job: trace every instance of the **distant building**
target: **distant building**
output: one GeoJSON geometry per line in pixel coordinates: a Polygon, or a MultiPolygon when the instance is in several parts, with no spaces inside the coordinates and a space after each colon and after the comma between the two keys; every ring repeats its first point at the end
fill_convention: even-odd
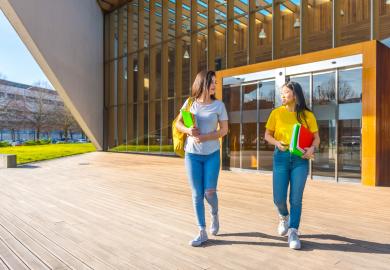
{"type": "MultiPolygon", "coordinates": [[[[6,140],[9,141],[21,141],[37,139],[38,136],[41,140],[50,138],[56,140],[65,139],[66,136],[62,126],[63,117],[66,110],[63,102],[56,91],[35,86],[27,85],[4,80],[0,80],[0,141],[6,140]]],[[[70,116],[71,119],[64,120],[72,122],[69,125],[68,139],[74,140],[86,137],[76,123],[74,119],[70,116]]]]}

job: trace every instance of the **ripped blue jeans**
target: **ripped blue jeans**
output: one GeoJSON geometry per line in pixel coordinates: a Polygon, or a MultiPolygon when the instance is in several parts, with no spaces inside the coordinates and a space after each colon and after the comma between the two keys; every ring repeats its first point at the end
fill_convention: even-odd
{"type": "Polygon", "coordinates": [[[205,229],[206,225],[205,220],[205,213],[204,198],[209,203],[212,215],[218,215],[218,199],[216,190],[220,167],[220,152],[219,150],[207,155],[202,155],[189,153],[185,152],[185,165],[189,183],[192,189],[192,196],[195,213],[199,229],[205,229]]]}

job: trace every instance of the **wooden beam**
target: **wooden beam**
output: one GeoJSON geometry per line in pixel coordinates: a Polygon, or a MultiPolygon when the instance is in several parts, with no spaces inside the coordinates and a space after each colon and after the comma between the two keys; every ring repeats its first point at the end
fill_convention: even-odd
{"type": "Polygon", "coordinates": [[[272,20],[272,59],[278,59],[280,56],[280,50],[281,30],[281,24],[280,7],[280,3],[276,3],[274,0],[272,3],[272,15],[273,13],[272,20]]]}
{"type": "Polygon", "coordinates": [[[338,46],[339,46],[340,42],[341,32],[341,25],[340,6],[341,5],[340,1],[332,1],[332,19],[333,23],[332,40],[332,47],[334,48],[338,46]]]}
{"type": "Polygon", "coordinates": [[[379,30],[380,32],[379,25],[379,4],[377,0],[370,0],[370,17],[371,21],[370,30],[370,39],[373,40],[378,40],[380,39],[380,35],[379,30]]]}
{"type": "Polygon", "coordinates": [[[256,19],[255,15],[256,5],[255,0],[249,0],[249,34],[248,32],[249,38],[248,43],[249,47],[248,58],[248,63],[251,64],[255,63],[256,55],[256,40],[257,42],[256,35],[256,19]]]}
{"type": "Polygon", "coordinates": [[[198,33],[196,33],[198,19],[197,10],[197,0],[191,0],[191,19],[192,17],[191,24],[191,75],[191,81],[192,83],[195,79],[198,72],[198,63],[199,59],[198,52],[198,36],[197,38],[198,33]]]}
{"type": "MultiPolygon", "coordinates": [[[[149,135],[156,135],[157,128],[156,121],[156,113],[157,115],[156,106],[156,79],[157,67],[156,63],[157,51],[157,46],[152,46],[154,47],[150,47],[149,64],[149,106],[148,123],[149,135]]],[[[149,44],[156,44],[156,18],[155,14],[156,10],[156,0],[150,0],[149,4],[149,8],[150,12],[149,15],[149,44]]]]}
{"type": "Polygon", "coordinates": [[[125,110],[124,109],[125,104],[124,100],[123,85],[124,81],[123,60],[124,59],[120,57],[124,55],[124,34],[123,36],[124,28],[124,10],[120,9],[118,11],[118,54],[119,58],[116,60],[118,64],[117,75],[117,137],[118,139],[117,144],[120,145],[124,143],[125,136],[124,135],[124,127],[123,122],[125,118],[124,115],[125,110]]]}
{"type": "Polygon", "coordinates": [[[299,11],[297,7],[293,2],[289,1],[284,1],[282,4],[288,9],[292,12],[295,13],[299,11]]]}
{"type": "Polygon", "coordinates": [[[162,57],[161,66],[162,76],[161,80],[162,86],[161,101],[162,99],[161,110],[161,124],[162,144],[164,145],[168,144],[168,103],[168,70],[169,66],[168,59],[168,42],[165,41],[168,40],[168,19],[169,15],[168,6],[168,1],[162,1],[162,8],[163,12],[162,17],[162,24],[163,38],[164,42],[162,44],[162,57]]]}
{"type": "Polygon", "coordinates": [[[309,15],[308,0],[300,0],[300,8],[301,6],[300,13],[300,54],[302,54],[308,51],[308,47],[309,25],[309,15]]]}
{"type": "Polygon", "coordinates": [[[230,68],[234,67],[234,0],[228,0],[227,13],[227,19],[228,17],[227,26],[227,34],[226,32],[227,38],[227,43],[226,50],[227,50],[226,54],[227,68],[230,68]]]}
{"type": "Polygon", "coordinates": [[[182,104],[181,100],[182,98],[182,89],[183,85],[182,81],[183,67],[183,42],[181,37],[183,33],[182,26],[182,13],[183,9],[182,0],[176,0],[176,37],[175,44],[176,42],[175,59],[175,72],[174,81],[175,103],[175,112],[179,112],[180,108],[182,104]]]}
{"type": "Polygon", "coordinates": [[[215,0],[209,0],[208,3],[208,41],[207,48],[208,48],[207,52],[208,56],[207,63],[207,69],[210,70],[215,70],[215,25],[214,27],[215,19],[215,0]]]}
{"type": "MultiPolygon", "coordinates": [[[[273,11],[272,6],[269,6],[271,5],[263,0],[257,0],[257,1],[260,5],[262,7],[266,7],[265,10],[266,10],[270,13],[273,14],[273,11]]],[[[275,0],[271,1],[274,2],[275,2],[275,0]]]]}
{"type": "MultiPolygon", "coordinates": [[[[115,61],[110,60],[109,64],[109,90],[108,113],[109,128],[108,133],[108,148],[111,148],[115,146],[115,116],[114,112],[115,112],[114,108],[115,102],[115,66],[114,68],[115,61]]],[[[109,30],[109,59],[115,59],[115,13],[110,13],[109,16],[109,25],[110,23],[109,30]]]]}
{"type": "Polygon", "coordinates": [[[104,17],[104,105],[103,110],[104,108],[103,115],[103,150],[106,151],[108,150],[108,145],[109,125],[110,125],[109,118],[109,110],[110,88],[110,64],[108,61],[110,57],[110,17],[107,13],[104,17]]]}
{"type": "MultiPolygon", "coordinates": [[[[127,59],[127,144],[129,145],[134,144],[136,135],[134,128],[134,90],[134,54],[128,54],[127,59]]],[[[131,4],[128,4],[127,27],[127,52],[135,51],[136,48],[133,48],[133,19],[133,15],[135,7],[131,4]]]]}
{"type": "Polygon", "coordinates": [[[144,0],[140,0],[138,6],[139,18],[143,18],[140,20],[138,20],[138,51],[139,49],[137,62],[138,66],[137,79],[137,87],[138,85],[137,94],[137,145],[145,145],[144,116],[144,50],[139,50],[144,47],[144,19],[145,14],[144,5],[144,0]]]}

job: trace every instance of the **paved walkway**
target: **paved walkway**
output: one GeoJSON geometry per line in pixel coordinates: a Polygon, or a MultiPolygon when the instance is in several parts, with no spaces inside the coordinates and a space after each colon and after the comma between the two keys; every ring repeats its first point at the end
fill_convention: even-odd
{"type": "Polygon", "coordinates": [[[287,249],[286,238],[276,235],[277,216],[272,203],[271,176],[223,171],[220,177],[219,190],[221,222],[220,235],[213,238],[204,248],[190,248],[187,243],[194,236],[196,229],[191,200],[182,160],[178,158],[96,152],[87,154],[33,164],[14,169],[0,170],[0,268],[9,269],[344,269],[390,269],[390,188],[375,188],[358,185],[310,181],[305,192],[301,234],[303,248],[300,252],[287,249]]]}

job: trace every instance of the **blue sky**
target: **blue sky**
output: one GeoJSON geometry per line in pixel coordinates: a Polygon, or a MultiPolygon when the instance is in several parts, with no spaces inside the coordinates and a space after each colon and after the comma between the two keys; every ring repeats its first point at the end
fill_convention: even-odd
{"type": "Polygon", "coordinates": [[[31,85],[39,81],[42,82],[46,82],[51,86],[48,80],[22,41],[1,10],[0,11],[0,74],[6,77],[5,79],[11,81],[31,85]]]}

